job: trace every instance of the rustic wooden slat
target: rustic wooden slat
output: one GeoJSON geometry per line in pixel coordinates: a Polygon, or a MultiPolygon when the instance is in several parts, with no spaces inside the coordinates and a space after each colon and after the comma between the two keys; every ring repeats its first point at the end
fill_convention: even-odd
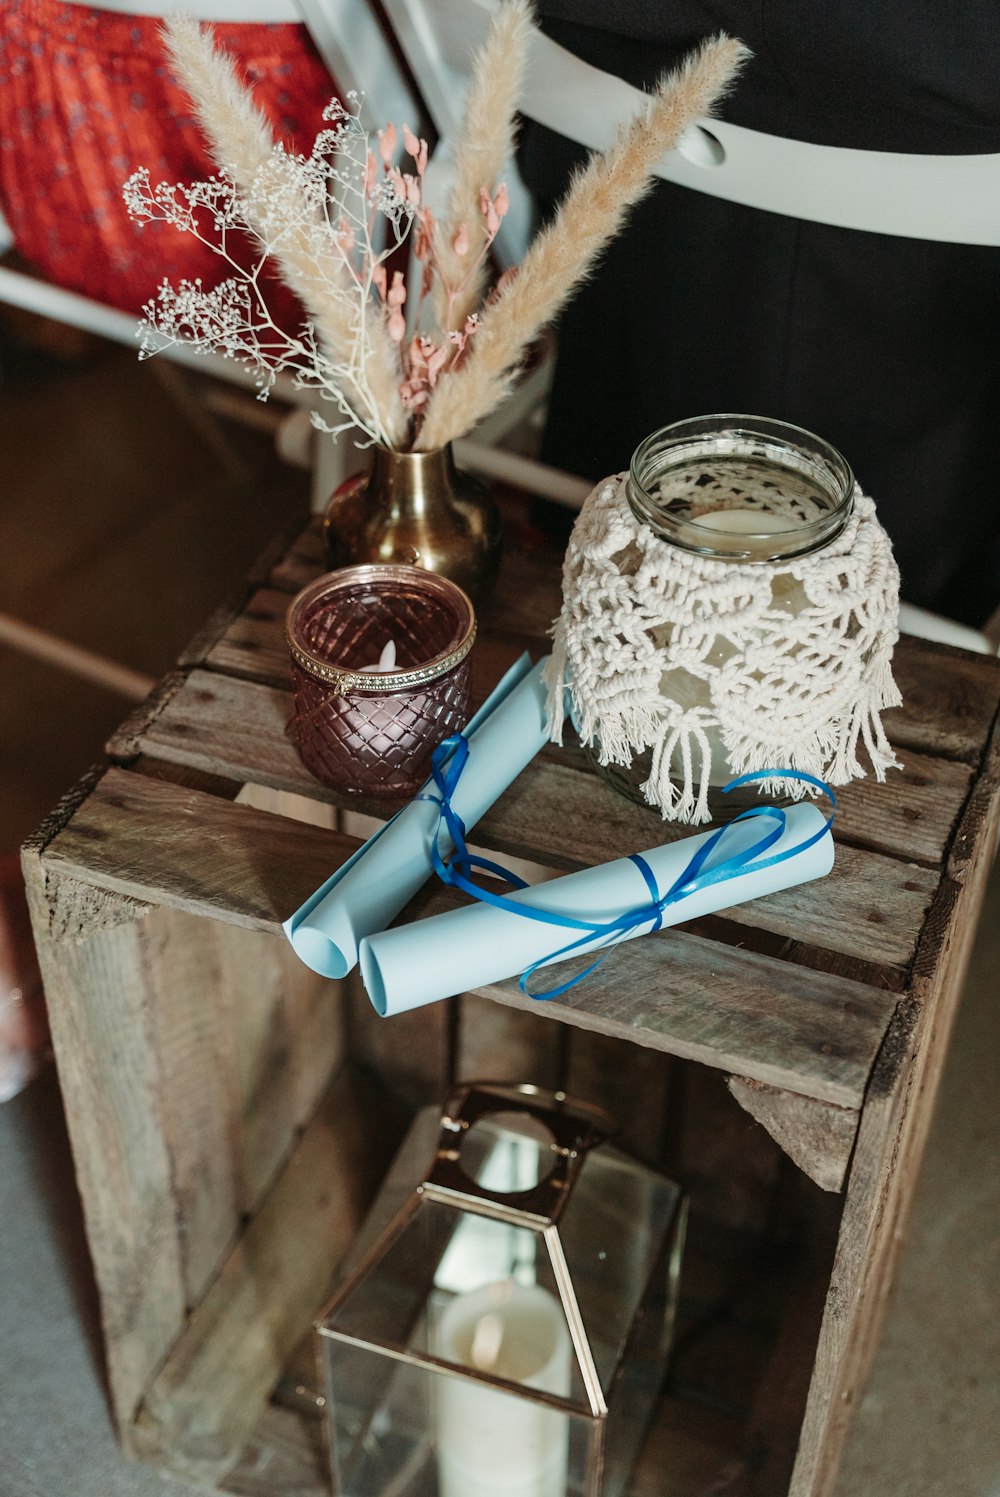
{"type": "Polygon", "coordinates": [[[678,1063],[672,1055],[634,1045],[623,1048],[621,1041],[592,1031],[574,1028],[568,1038],[565,1079],[561,1083],[568,1092],[604,1108],[617,1127],[615,1141],[648,1164],[661,1164],[664,1133],[672,1100],[670,1094],[678,1063]]]}
{"type": "Polygon", "coordinates": [[[356,971],[345,980],[351,1055],[355,1061],[366,1066],[400,1100],[411,1107],[419,1107],[442,1098],[451,1080],[452,1053],[453,1004],[441,1003],[398,1016],[401,1024],[387,1023],[374,1011],[356,971]]]}
{"type": "Polygon", "coordinates": [[[129,1422],[146,1385],[183,1326],[187,1300],[180,1223],[177,1216],[156,1043],[144,989],[145,907],[117,894],[76,885],[43,866],[36,843],[24,851],[24,871],[94,1271],[100,1293],[110,1387],[116,1420],[126,1449],[130,1449],[129,1422]]]}
{"type": "Polygon", "coordinates": [[[345,1056],[347,1024],[342,984],[323,980],[300,962],[283,937],[185,915],[186,926],[211,930],[215,944],[215,962],[210,975],[202,973],[192,992],[202,1008],[218,1008],[221,1022],[227,1022],[225,1060],[232,1074],[236,1109],[236,1182],[240,1213],[254,1212],[283,1164],[298,1135],[313,1114],[345,1056]]]}
{"type": "Polygon", "coordinates": [[[81,879],[138,898],[140,889],[164,904],[253,930],[274,931],[332,871],[358,847],[358,840],[325,828],[314,827],[179,786],[111,768],[95,792],[51,844],[46,858],[52,870],[75,870],[81,879]]]}
{"type": "MultiPolygon", "coordinates": [[[[529,640],[544,641],[561,605],[561,580],[562,554],[554,549],[526,550],[509,546],[503,552],[498,580],[491,594],[479,607],[479,625],[484,633],[495,629],[507,634],[518,634],[529,640]]],[[[271,589],[286,594],[297,592],[327,568],[319,519],[314,519],[271,570],[267,580],[271,589]]]]}
{"type": "MultiPolygon", "coordinates": [[[[561,1083],[561,1031],[547,1023],[542,1013],[521,1011],[494,1004],[469,994],[461,1000],[458,1030],[458,1051],[456,1059],[456,1080],[509,1081],[554,1088],[561,1083]]],[[[583,1093],[590,1100],[598,1100],[590,1093],[583,1093]]]]}
{"type": "MultiPolygon", "coordinates": [[[[546,1014],[607,1034],[612,1034],[849,1107],[857,1105],[895,1000],[874,989],[719,945],[679,931],[670,931],[624,945],[565,1002],[548,1003],[546,1014]]],[[[48,850],[52,867],[139,897],[155,888],[159,901],[255,929],[274,929],[355,845],[354,839],[113,769],[48,850]]],[[[512,983],[489,989],[490,996],[530,1011],[533,1006],[512,983]]],[[[452,906],[454,895],[431,888],[420,897],[423,910],[452,906]]]]}
{"type": "Polygon", "coordinates": [[[281,557],[271,568],[267,580],[270,586],[294,594],[326,569],[326,561],[321,516],[314,515],[281,557]]]}
{"type": "MultiPolygon", "coordinates": [[[[726,913],[734,921],[773,930],[794,940],[807,941],[888,965],[904,965],[911,957],[936,880],[927,870],[841,846],[834,873],[819,885],[804,885],[726,913]]],[[[528,767],[475,829],[475,841],[486,848],[567,869],[584,867],[683,836],[686,829],[666,825],[645,808],[633,805],[596,778],[563,765],[539,760],[528,767]]],[[[196,671],[140,739],[143,750],[201,768],[335,802],[344,798],[312,779],[284,731],[289,697],[272,689],[196,671]]]]}
{"type": "Polygon", "coordinates": [[[939,756],[977,763],[987,740],[997,705],[1000,670],[997,659],[903,635],[893,657],[893,670],[904,701],[902,706],[886,714],[885,726],[893,743],[939,756]]]}
{"type": "Polygon", "coordinates": [[[730,1077],[727,1082],[730,1092],[745,1110],[764,1127],[796,1165],[824,1190],[838,1192],[842,1188],[857,1132],[859,1112],[786,1092],[740,1077],[730,1077]]]}
{"type": "Polygon", "coordinates": [[[243,996],[219,985],[215,925],[160,904],[147,921],[142,981],[160,1082],[163,1138],[170,1158],[171,1186],[180,1233],[186,1301],[189,1306],[198,1302],[238,1232],[244,1207],[240,1187],[242,1143],[241,1111],[233,1050],[234,1000],[243,996]]]}
{"type": "MultiPolygon", "coordinates": [[[[286,690],[290,683],[289,655],[284,635],[284,617],[290,600],[287,595],[272,589],[264,589],[255,594],[246,608],[206,654],[205,665],[212,671],[286,690]]],[[[473,650],[471,694],[473,707],[482,702],[509,667],[529,647],[534,659],[547,652],[549,642],[527,641],[521,636],[507,632],[480,633],[473,650]]],[[[286,716],[292,714],[289,701],[286,716]]]]}
{"type": "MultiPolygon", "coordinates": [[[[935,865],[939,862],[966,797],[973,769],[967,765],[902,749],[902,771],[891,771],[883,785],[864,780],[838,789],[837,836],[870,849],[935,865]]],[[[207,656],[207,664],[215,670],[274,686],[288,686],[288,657],[283,632],[283,619],[288,600],[285,594],[272,590],[260,590],[207,656]]],[[[481,699],[519,650],[519,641],[511,638],[509,627],[486,631],[476,649],[477,698],[481,699]],[[501,660],[498,647],[506,640],[505,657],[501,660]]],[[[636,819],[646,816],[651,826],[662,821],[656,811],[635,807],[636,819]]],[[[576,756],[574,767],[594,769],[583,756],[576,756]]]]}
{"type": "Polygon", "coordinates": [[[926,926],[916,963],[913,990],[898,1006],[868,1088],[849,1179],[845,1208],[790,1497],[830,1497],[842,1447],[878,1342],[953,1021],[1000,832],[1000,731],[995,728],[982,772],[959,829],[945,878],[926,926]]]}
{"type": "MultiPolygon", "coordinates": [[[[857,1106],[895,1004],[895,997],[855,983],[706,941],[675,929],[624,944],[570,994],[544,1003],[548,1017],[641,1044],[849,1107],[857,1106]],[[743,1064],[729,1064],[725,1058],[732,1049],[742,1057],[743,1064]]],[[[499,1001],[529,1011],[534,1004],[513,981],[478,990],[499,1001]]],[[[436,892],[415,902],[425,912],[445,907],[450,901],[436,892]]]]}
{"type": "Polygon", "coordinates": [[[180,1473],[214,1484],[232,1467],[255,1424],[285,1360],[322,1305],[338,1263],[349,1246],[398,1137],[378,1089],[347,1072],[338,1079],[258,1213],[231,1252],[215,1282],[189,1320],[149,1389],[133,1424],[132,1439],[138,1453],[180,1473]]]}

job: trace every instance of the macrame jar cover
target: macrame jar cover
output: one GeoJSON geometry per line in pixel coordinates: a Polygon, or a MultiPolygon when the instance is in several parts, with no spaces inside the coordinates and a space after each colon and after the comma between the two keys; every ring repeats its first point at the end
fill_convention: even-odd
{"type": "MultiPolygon", "coordinates": [[[[891,654],[898,635],[898,569],[871,500],[855,487],[852,513],[838,536],[819,549],[787,560],[748,563],[710,559],[671,545],[638,519],[629,505],[624,473],[598,484],[583,505],[569,544],[563,571],[563,599],[548,676],[550,737],[561,743],[564,712],[569,704],[582,741],[596,750],[600,763],[627,766],[643,750],[652,750],[651,771],[641,790],[670,819],[695,824],[709,821],[708,786],[745,773],[778,766],[817,775],[836,787],[866,774],[858,753],[862,742],[877,780],[898,763],[882,727],[881,712],[902,701],[891,672],[891,654]],[[786,605],[793,593],[799,600],[795,610],[786,605]],[[663,690],[668,672],[672,696],[663,690]]],[[[788,780],[780,788],[794,799],[805,787],[788,780]]]]}

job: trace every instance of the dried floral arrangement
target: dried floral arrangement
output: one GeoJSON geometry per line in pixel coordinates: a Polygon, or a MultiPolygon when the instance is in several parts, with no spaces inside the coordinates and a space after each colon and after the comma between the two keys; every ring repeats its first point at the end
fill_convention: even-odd
{"type": "Polygon", "coordinates": [[[508,394],[529,347],[560,310],[651,185],[656,164],[695,119],[711,113],[747,54],[741,43],[720,35],[707,42],[659,84],[642,113],[576,176],[555,216],[532,241],[522,262],[489,287],[490,250],[508,207],[501,176],[514,144],[517,106],[531,33],[530,0],[505,0],[474,63],[447,211],[438,220],[427,205],[424,182],[429,147],[408,128],[386,124],[373,142],[361,121],[359,97],[331,101],[310,155],[293,154],[277,143],[230,59],[190,17],[171,18],[164,27],[169,54],[197,110],[219,171],[207,183],[152,185],[147,169],[136,171],[124,186],[125,206],[136,221],[162,221],[195,235],[228,262],[230,272],[218,287],[206,291],[199,282],[165,283],[144,310],[142,358],[179,341],[251,365],[263,399],[282,373],[335,407],[336,420],[313,414],[315,424],[334,435],[356,426],[362,446],[374,442],[398,450],[434,450],[462,436],[508,394]],[[308,321],[291,334],[273,320],[259,276],[267,261],[275,265],[308,312],[308,321]],[[387,266],[405,240],[422,267],[419,294],[410,297],[402,273],[387,266]],[[231,250],[236,230],[251,237],[259,256],[248,269],[231,250]]]}

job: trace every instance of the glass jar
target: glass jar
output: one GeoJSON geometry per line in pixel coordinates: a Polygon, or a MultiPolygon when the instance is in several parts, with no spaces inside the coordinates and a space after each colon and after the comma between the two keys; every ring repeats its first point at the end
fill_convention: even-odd
{"type": "MultiPolygon", "coordinates": [[[[826,546],[841,533],[853,512],[855,483],[851,469],[839,452],[821,438],[789,423],[753,416],[722,414],[684,420],[656,431],[639,445],[632,458],[625,489],[632,515],[668,544],[717,562],[745,565],[784,562],[826,546]]],[[[651,631],[654,642],[665,653],[660,692],[683,709],[712,706],[708,682],[669,660],[673,626],[666,625],[651,631]]],[[[760,799],[756,787],[722,796],[719,789],[734,777],[717,727],[704,728],[712,755],[709,807],[714,820],[726,820],[760,799]]],[[[630,766],[598,765],[601,773],[621,792],[646,805],[641,786],[650,776],[652,750],[636,753],[630,766]]],[[[771,606],[794,617],[809,604],[801,583],[783,571],[772,578],[771,606]]],[[[720,668],[738,647],[720,629],[705,663],[720,668]]]]}
{"type": "Polygon", "coordinates": [[[295,739],[302,762],[317,778],[344,792],[396,798],[414,795],[429,775],[434,747],[466,724],[470,697],[470,651],[476,635],[475,615],[469,597],[450,580],[415,567],[400,565],[370,565],[345,568],[325,575],[305,588],[289,606],[285,632],[292,659],[295,739]]]}

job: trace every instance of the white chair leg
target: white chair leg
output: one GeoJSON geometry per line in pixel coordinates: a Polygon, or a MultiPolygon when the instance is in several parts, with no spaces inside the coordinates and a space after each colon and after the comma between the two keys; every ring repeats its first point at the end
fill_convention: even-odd
{"type": "Polygon", "coordinates": [[[986,635],[974,629],[910,604],[902,603],[900,607],[900,627],[903,632],[932,641],[953,645],[976,653],[997,654],[997,648],[986,635]]]}

